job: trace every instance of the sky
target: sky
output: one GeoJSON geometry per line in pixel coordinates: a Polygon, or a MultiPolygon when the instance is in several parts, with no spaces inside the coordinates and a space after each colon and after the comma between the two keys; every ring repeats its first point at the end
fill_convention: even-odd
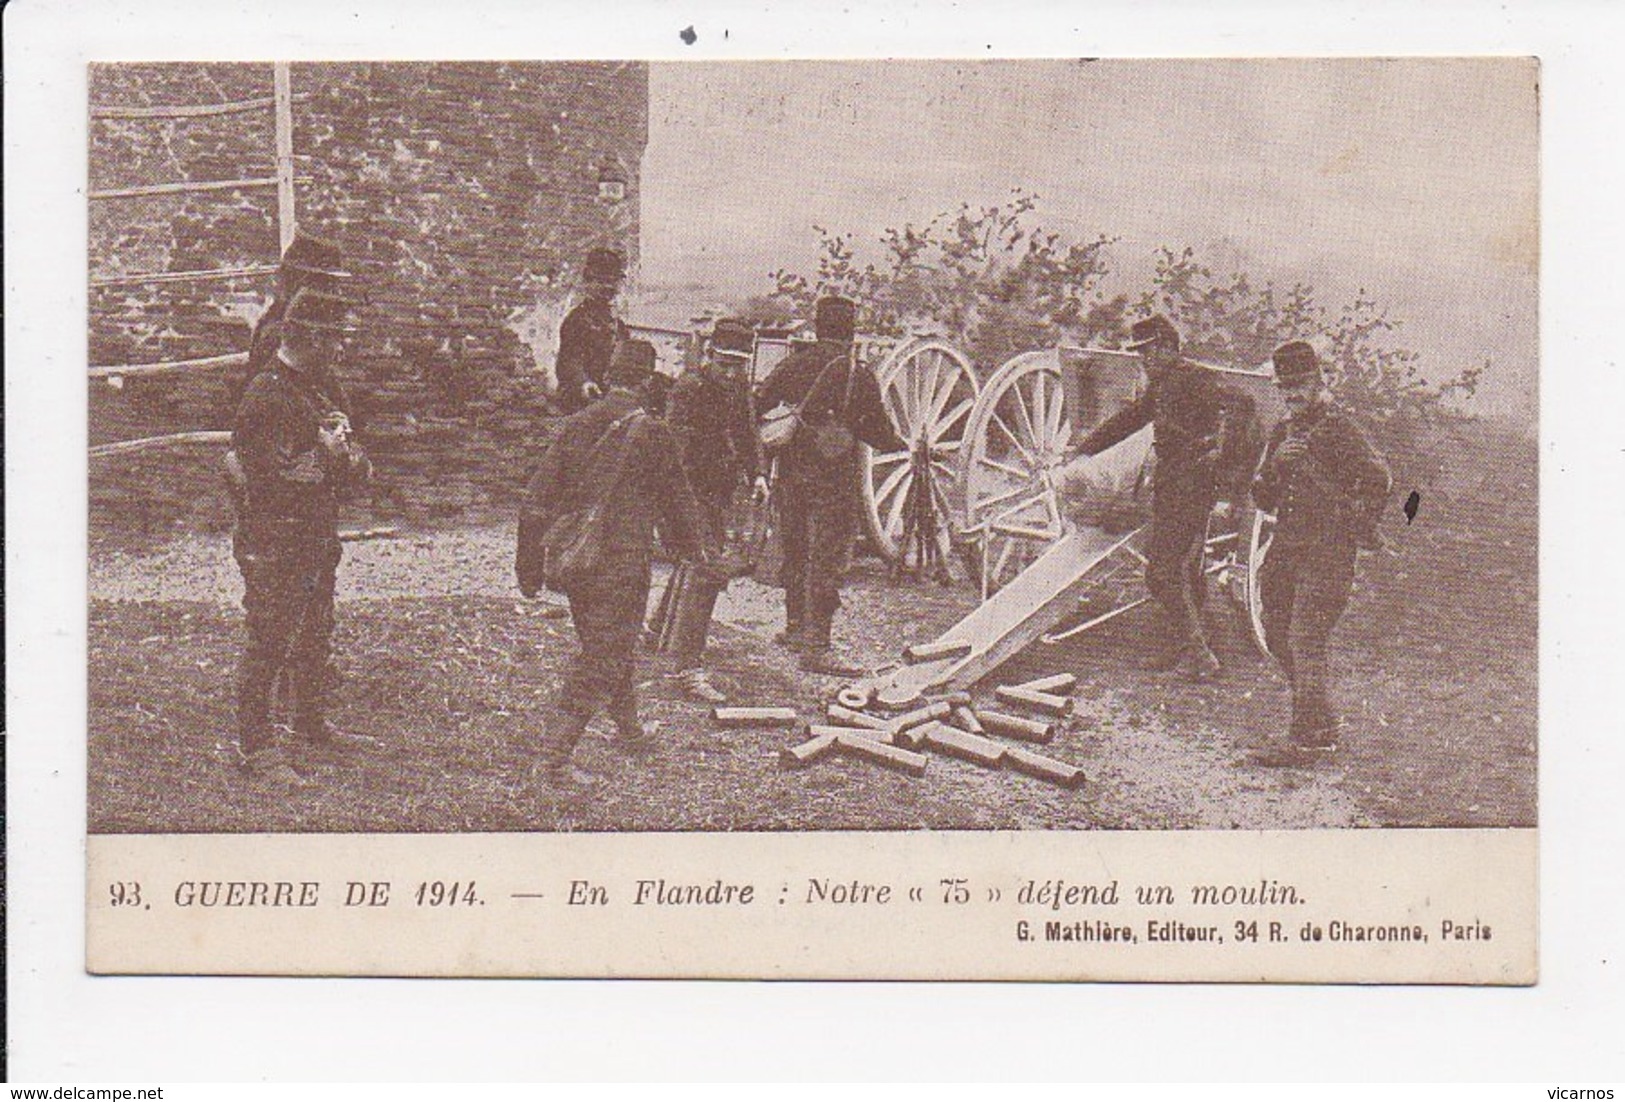
{"type": "Polygon", "coordinates": [[[1537,69],[1532,60],[1505,59],[1077,61],[1073,60],[652,63],[650,137],[642,168],[640,288],[654,298],[730,301],[769,289],[773,269],[808,270],[815,256],[814,224],[855,235],[878,261],[881,231],[959,207],[998,203],[1016,187],[1039,196],[1039,223],[1079,238],[1112,237],[1113,290],[1144,291],[1159,246],[1191,246],[1214,267],[1284,284],[1307,280],[1333,308],[1364,288],[1402,322],[1401,342],[1422,352],[1425,372],[1439,378],[1490,359],[1477,407],[1533,423],[1536,393],[1538,217],[1537,69]]]}

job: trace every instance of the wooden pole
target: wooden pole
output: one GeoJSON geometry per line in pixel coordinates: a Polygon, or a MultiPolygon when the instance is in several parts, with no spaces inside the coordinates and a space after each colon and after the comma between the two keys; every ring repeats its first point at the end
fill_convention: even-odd
{"type": "Polygon", "coordinates": [[[275,62],[273,66],[275,110],[275,134],[276,176],[278,192],[278,222],[280,249],[285,251],[293,239],[296,223],[294,184],[292,103],[290,65],[286,62],[275,62]]]}

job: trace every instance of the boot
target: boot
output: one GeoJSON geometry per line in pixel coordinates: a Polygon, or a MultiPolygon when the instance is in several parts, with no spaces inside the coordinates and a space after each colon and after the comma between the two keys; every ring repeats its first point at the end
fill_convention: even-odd
{"type": "Polygon", "coordinates": [[[640,755],[650,753],[655,749],[657,725],[643,722],[638,714],[635,701],[629,701],[617,705],[613,712],[617,743],[627,752],[640,755]]]}
{"type": "Polygon", "coordinates": [[[702,668],[691,668],[675,672],[672,677],[690,699],[700,703],[716,705],[725,704],[729,698],[710,681],[708,673],[702,668]]]}
{"type": "Polygon", "coordinates": [[[533,767],[533,775],[545,781],[557,781],[564,775],[569,766],[573,750],[580,739],[590,718],[561,711],[547,726],[539,755],[533,767]]]}
{"type": "Polygon", "coordinates": [[[1311,768],[1329,759],[1335,750],[1335,745],[1314,746],[1291,741],[1277,744],[1254,753],[1248,759],[1250,764],[1267,768],[1311,768]]]}
{"type": "Polygon", "coordinates": [[[828,641],[819,642],[813,641],[800,653],[799,666],[803,671],[828,676],[848,678],[860,676],[866,672],[863,668],[857,666],[842,658],[828,641]]]}
{"type": "Polygon", "coordinates": [[[787,621],[786,628],[775,635],[774,641],[777,645],[793,651],[802,649],[806,646],[805,631],[803,625],[795,621],[787,621]]]}
{"type": "Polygon", "coordinates": [[[280,747],[270,745],[245,754],[240,753],[239,767],[244,774],[265,787],[303,788],[308,787],[314,782],[295,767],[280,747]]]}

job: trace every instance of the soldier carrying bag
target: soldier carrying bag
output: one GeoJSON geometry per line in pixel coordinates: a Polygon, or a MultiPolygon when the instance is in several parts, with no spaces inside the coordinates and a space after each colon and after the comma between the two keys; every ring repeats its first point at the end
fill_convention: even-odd
{"type": "MultiPolygon", "coordinates": [[[[789,445],[806,423],[804,409],[836,365],[846,361],[848,365],[846,393],[841,412],[844,417],[851,397],[853,371],[850,356],[833,358],[822,368],[804,397],[793,407],[782,404],[762,414],[758,423],[758,436],[764,449],[770,453],[781,451],[789,445]]],[[[831,418],[807,428],[814,433],[813,446],[822,459],[838,459],[847,452],[855,441],[848,429],[836,419],[831,418]],[[844,443],[839,437],[845,435],[844,443]]]]}
{"type": "MultiPolygon", "coordinates": [[[[550,518],[540,513],[530,504],[538,498],[537,487],[527,487],[526,502],[521,512],[516,553],[516,571],[520,589],[529,598],[544,588],[565,594],[598,575],[599,556],[604,544],[603,531],[605,517],[612,503],[599,498],[550,518]]],[[[611,424],[593,446],[581,466],[587,470],[595,470],[609,445],[625,438],[645,411],[634,410],[611,424]]],[[[624,472],[628,448],[620,447],[616,474],[611,484],[619,483],[624,472]]]]}

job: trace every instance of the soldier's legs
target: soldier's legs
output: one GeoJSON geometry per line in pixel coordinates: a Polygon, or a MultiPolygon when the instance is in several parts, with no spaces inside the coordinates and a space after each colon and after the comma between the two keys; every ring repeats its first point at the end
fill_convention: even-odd
{"type": "Polygon", "coordinates": [[[1289,641],[1292,618],[1296,573],[1295,564],[1284,554],[1268,556],[1260,570],[1258,582],[1261,607],[1261,619],[1267,647],[1290,682],[1293,668],[1289,641]]]}
{"type": "Polygon", "coordinates": [[[268,549],[248,548],[240,538],[234,545],[234,554],[243,578],[246,643],[238,671],[237,698],[238,746],[243,755],[251,756],[272,746],[271,699],[276,677],[285,664],[299,624],[301,612],[298,571],[287,555],[268,549]]]}
{"type": "Polygon", "coordinates": [[[844,501],[821,503],[810,512],[808,566],[806,581],[806,636],[811,648],[826,648],[830,645],[834,615],[841,605],[840,590],[849,561],[856,532],[856,512],[844,501]]]}
{"type": "Polygon", "coordinates": [[[1294,741],[1311,746],[1335,743],[1338,719],[1330,699],[1328,661],[1329,635],[1349,603],[1352,585],[1352,563],[1324,562],[1300,571],[1293,593],[1291,622],[1287,634],[1287,647],[1290,653],[1293,701],[1292,734],[1294,741]]]}
{"type": "Polygon", "coordinates": [[[636,725],[635,652],[648,596],[648,576],[638,579],[611,579],[569,594],[571,613],[581,648],[555,703],[543,761],[550,767],[563,766],[587,725],[601,710],[608,710],[624,737],[633,735],[627,724],[636,725]]]}
{"type": "MultiPolygon", "coordinates": [[[[694,566],[685,564],[682,568],[685,577],[673,609],[672,646],[675,670],[680,671],[696,669],[703,664],[703,654],[716,603],[726,583],[714,576],[694,566]]],[[[700,503],[700,517],[706,541],[715,550],[721,548],[725,531],[726,503],[703,499],[700,503]]]]}
{"type": "Polygon", "coordinates": [[[308,739],[321,739],[327,736],[325,719],[327,703],[335,676],[331,662],[331,638],[334,626],[334,596],[337,566],[343,553],[339,540],[322,540],[311,549],[299,572],[298,585],[305,608],[302,624],[294,641],[289,670],[293,680],[296,705],[294,731],[308,739]]]}
{"type": "Polygon", "coordinates": [[[1196,493],[1182,487],[1159,490],[1154,497],[1151,530],[1147,543],[1146,585],[1162,616],[1165,644],[1171,652],[1197,656],[1206,662],[1212,661],[1201,614],[1206,582],[1201,569],[1208,516],[1212,505],[1211,495],[1196,493]]]}
{"type": "Polygon", "coordinates": [[[785,592],[786,612],[786,642],[794,642],[804,633],[807,616],[807,583],[809,572],[810,531],[809,504],[804,493],[791,482],[781,484],[777,522],[782,554],[780,580],[785,592]]]}

